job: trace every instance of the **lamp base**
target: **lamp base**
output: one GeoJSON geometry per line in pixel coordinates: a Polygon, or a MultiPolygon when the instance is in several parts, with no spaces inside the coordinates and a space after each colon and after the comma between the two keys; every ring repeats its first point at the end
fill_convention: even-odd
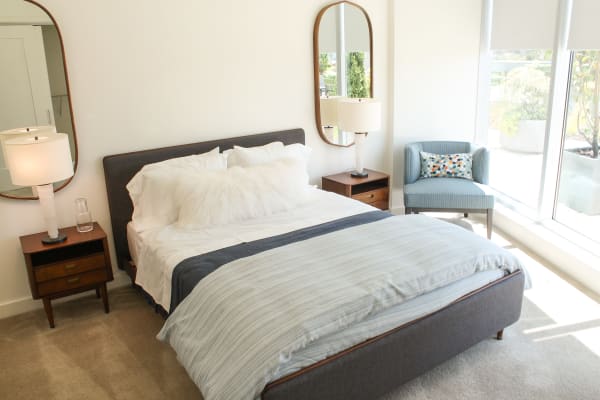
{"type": "Polygon", "coordinates": [[[361,171],[363,172],[355,171],[351,172],[350,175],[355,178],[363,178],[368,177],[368,172],[367,174],[366,170],[361,171]]]}
{"type": "Polygon", "coordinates": [[[42,243],[47,244],[54,244],[62,242],[66,240],[67,238],[67,236],[65,234],[59,233],[57,237],[56,238],[52,238],[48,236],[42,238],[42,243]]]}

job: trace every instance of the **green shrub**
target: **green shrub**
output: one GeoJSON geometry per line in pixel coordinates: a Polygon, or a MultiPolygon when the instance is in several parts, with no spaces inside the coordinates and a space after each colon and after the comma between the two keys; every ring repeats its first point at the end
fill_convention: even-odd
{"type": "Polygon", "coordinates": [[[525,120],[545,120],[547,115],[547,94],[549,86],[549,77],[541,70],[537,68],[535,64],[529,64],[512,69],[508,72],[504,82],[504,93],[503,100],[496,105],[497,109],[493,111],[497,114],[498,127],[500,131],[506,134],[512,135],[516,133],[520,121],[525,120]]]}

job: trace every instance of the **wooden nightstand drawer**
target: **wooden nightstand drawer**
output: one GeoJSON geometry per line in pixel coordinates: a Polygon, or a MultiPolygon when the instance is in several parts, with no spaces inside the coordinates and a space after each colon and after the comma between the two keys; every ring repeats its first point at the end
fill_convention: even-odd
{"type": "Polygon", "coordinates": [[[350,196],[354,199],[370,204],[383,201],[387,202],[389,194],[388,188],[383,188],[356,194],[350,196]]]}
{"type": "Polygon", "coordinates": [[[389,203],[387,199],[385,200],[377,201],[372,203],[368,203],[372,206],[380,209],[381,210],[387,210],[389,206],[389,203]]]}
{"type": "Polygon", "coordinates": [[[99,269],[88,272],[69,276],[40,283],[38,286],[39,295],[44,296],[72,289],[86,286],[104,282],[108,279],[106,269],[99,269]]]}
{"type": "Polygon", "coordinates": [[[364,177],[354,177],[348,172],[331,175],[322,177],[322,189],[336,193],[368,204],[386,211],[389,207],[389,175],[384,173],[371,170],[364,170],[368,172],[368,176],[364,177]]]}
{"type": "Polygon", "coordinates": [[[35,276],[37,282],[42,282],[50,280],[80,273],[96,269],[105,268],[105,258],[104,253],[98,253],[88,256],[64,261],[53,264],[35,268],[35,276]]]}
{"type": "Polygon", "coordinates": [[[106,283],[113,280],[113,275],[106,234],[98,223],[94,223],[93,230],[86,232],[79,232],[75,226],[60,229],[60,232],[66,236],[66,240],[57,243],[47,244],[41,241],[48,235],[45,231],[30,235],[20,236],[20,240],[25,260],[32,295],[34,299],[42,299],[50,327],[54,329],[54,318],[51,301],[58,298],[95,289],[97,297],[102,297],[105,312],[109,313],[109,307],[106,283]]]}

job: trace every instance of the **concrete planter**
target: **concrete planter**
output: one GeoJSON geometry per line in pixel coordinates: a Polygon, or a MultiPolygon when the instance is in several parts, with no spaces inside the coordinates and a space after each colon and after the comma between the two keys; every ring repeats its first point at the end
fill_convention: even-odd
{"type": "Polygon", "coordinates": [[[562,162],[559,201],[570,208],[587,215],[600,215],[600,158],[596,159],[586,157],[570,151],[564,151],[562,162]]]}
{"type": "Polygon", "coordinates": [[[545,120],[524,120],[520,121],[516,134],[511,135],[503,133],[500,136],[500,144],[502,148],[510,151],[526,153],[542,153],[543,151],[545,135],[545,120]]]}

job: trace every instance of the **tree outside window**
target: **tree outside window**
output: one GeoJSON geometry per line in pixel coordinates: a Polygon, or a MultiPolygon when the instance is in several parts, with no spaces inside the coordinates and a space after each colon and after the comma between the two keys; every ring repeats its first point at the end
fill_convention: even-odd
{"type": "Polygon", "coordinates": [[[363,52],[350,52],[348,58],[348,96],[352,98],[364,98],[369,97],[369,84],[365,68],[365,57],[363,52]]]}
{"type": "Polygon", "coordinates": [[[598,158],[599,152],[600,110],[600,51],[576,51],[573,55],[571,86],[571,100],[570,120],[568,121],[567,134],[572,137],[579,137],[585,140],[589,144],[591,148],[581,150],[582,154],[587,155],[593,158],[598,158]]]}

